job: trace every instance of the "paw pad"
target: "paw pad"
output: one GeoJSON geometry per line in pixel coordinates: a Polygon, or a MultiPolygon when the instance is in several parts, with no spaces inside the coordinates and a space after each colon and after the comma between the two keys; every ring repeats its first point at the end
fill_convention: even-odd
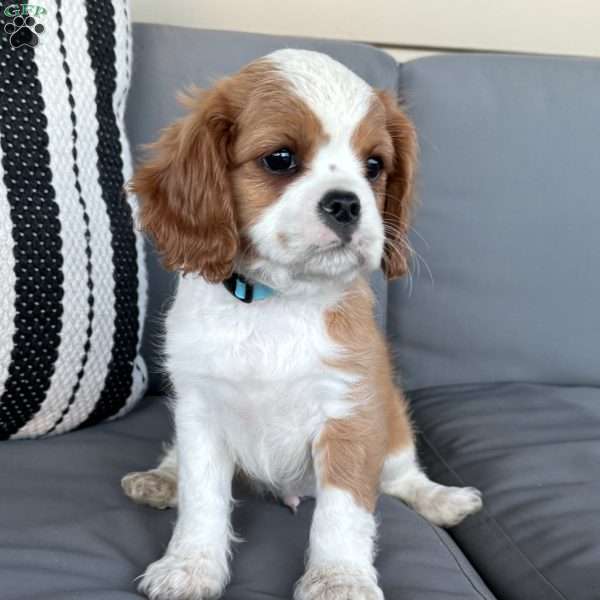
{"type": "Polygon", "coordinates": [[[4,26],[4,31],[10,36],[9,40],[12,47],[17,48],[26,45],[33,47],[37,46],[39,39],[39,34],[43,33],[45,29],[43,25],[36,22],[35,18],[31,16],[24,17],[18,16],[4,26]]]}

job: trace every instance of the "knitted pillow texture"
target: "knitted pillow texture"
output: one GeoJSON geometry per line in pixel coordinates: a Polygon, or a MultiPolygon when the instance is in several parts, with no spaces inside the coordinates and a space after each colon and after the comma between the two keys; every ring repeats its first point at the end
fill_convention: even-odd
{"type": "Polygon", "coordinates": [[[0,439],[27,438],[60,433],[124,414],[143,396],[148,376],[139,352],[146,299],[146,281],[142,240],[135,227],[135,200],[126,198],[122,190],[132,171],[131,158],[124,128],[124,113],[131,69],[131,41],[127,0],[36,0],[27,4],[0,4],[0,439]]]}

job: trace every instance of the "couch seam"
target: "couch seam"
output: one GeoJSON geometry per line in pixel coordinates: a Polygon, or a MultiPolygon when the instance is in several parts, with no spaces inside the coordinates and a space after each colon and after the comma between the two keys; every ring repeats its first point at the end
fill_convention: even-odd
{"type": "MultiPolygon", "coordinates": [[[[600,384],[596,383],[580,383],[572,384],[519,379],[515,380],[500,380],[490,381],[473,381],[457,383],[444,383],[433,385],[421,386],[413,388],[404,388],[405,393],[410,396],[419,396],[442,389],[447,390],[466,388],[489,388],[501,386],[518,385],[565,388],[570,389],[585,388],[600,389],[600,384]]],[[[393,343],[393,336],[389,336],[390,342],[393,343]]]]}
{"type": "MultiPolygon", "coordinates": [[[[505,538],[513,548],[517,554],[521,556],[530,567],[541,579],[548,586],[563,600],[569,600],[541,571],[521,549],[512,538],[504,529],[495,517],[488,511],[484,502],[481,512],[494,524],[497,529],[505,538]]],[[[449,464],[445,460],[434,445],[430,442],[427,436],[421,430],[420,436],[442,464],[455,478],[462,486],[468,485],[449,464]]]]}
{"type": "MultiPolygon", "coordinates": [[[[489,595],[481,590],[479,588],[468,574],[462,564],[458,557],[451,547],[441,535],[436,526],[435,526],[423,517],[421,517],[429,526],[454,560],[457,566],[465,578],[469,583],[475,592],[484,600],[491,600],[489,595]]],[[[477,572],[477,573],[481,578],[481,576],[475,568],[470,562],[472,568],[477,572]]],[[[467,561],[469,558],[465,557],[467,561]]]]}

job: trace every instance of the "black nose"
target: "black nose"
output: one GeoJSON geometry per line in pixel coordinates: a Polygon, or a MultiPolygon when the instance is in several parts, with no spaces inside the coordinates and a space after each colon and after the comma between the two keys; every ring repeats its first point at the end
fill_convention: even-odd
{"type": "Polygon", "coordinates": [[[320,215],[325,224],[331,229],[344,241],[349,241],[352,234],[357,227],[360,216],[360,203],[359,199],[355,193],[341,190],[332,190],[325,194],[318,205],[320,215]]]}

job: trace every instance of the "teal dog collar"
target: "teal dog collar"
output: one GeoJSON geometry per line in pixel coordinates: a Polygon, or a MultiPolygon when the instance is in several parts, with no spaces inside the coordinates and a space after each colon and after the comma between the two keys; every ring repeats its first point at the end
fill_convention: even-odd
{"type": "Polygon", "coordinates": [[[260,283],[251,283],[244,277],[234,272],[230,277],[223,282],[224,287],[237,299],[245,303],[267,299],[275,293],[273,289],[260,283]]]}

